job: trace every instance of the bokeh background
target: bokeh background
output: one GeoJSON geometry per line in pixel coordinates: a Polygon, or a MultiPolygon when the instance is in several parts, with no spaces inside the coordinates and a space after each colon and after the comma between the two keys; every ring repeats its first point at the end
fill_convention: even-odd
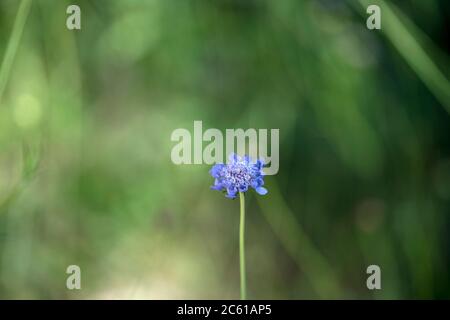
{"type": "Polygon", "coordinates": [[[193,120],[202,120],[205,128],[280,128],[280,173],[265,180],[270,193],[262,198],[253,193],[247,197],[247,268],[249,299],[349,299],[450,298],[450,56],[450,2],[446,0],[361,1],[313,0],[214,0],[171,1],[161,0],[0,0],[0,299],[146,299],[239,298],[238,231],[239,204],[208,188],[212,183],[208,165],[176,166],[170,160],[172,130],[179,128],[193,129],[193,120]],[[382,290],[369,291],[366,286],[366,268],[373,263],[381,267],[382,290]],[[66,7],[71,4],[80,5],[82,30],[66,30],[66,7]],[[382,11],[382,30],[366,29],[368,4],[379,4],[382,11]],[[66,268],[73,263],[81,267],[81,290],[66,290],[66,268]]]}

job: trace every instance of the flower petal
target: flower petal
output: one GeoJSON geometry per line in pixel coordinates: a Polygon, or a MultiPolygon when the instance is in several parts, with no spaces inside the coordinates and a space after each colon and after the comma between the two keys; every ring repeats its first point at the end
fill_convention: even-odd
{"type": "Polygon", "coordinates": [[[239,189],[239,192],[244,192],[248,191],[248,185],[240,185],[238,189],[239,189]]]}
{"type": "Polygon", "coordinates": [[[231,153],[229,156],[229,162],[232,163],[233,163],[238,161],[238,155],[234,153],[231,153]]]}
{"type": "Polygon", "coordinates": [[[227,195],[225,195],[229,198],[235,198],[238,191],[236,187],[231,187],[227,188],[227,195]]]}
{"type": "Polygon", "coordinates": [[[221,172],[224,167],[224,164],[217,164],[213,166],[210,171],[211,176],[215,177],[213,178],[218,178],[221,172]]]}

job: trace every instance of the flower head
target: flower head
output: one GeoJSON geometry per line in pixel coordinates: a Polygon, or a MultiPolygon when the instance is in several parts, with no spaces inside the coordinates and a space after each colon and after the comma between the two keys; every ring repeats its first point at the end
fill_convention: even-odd
{"type": "Polygon", "coordinates": [[[209,173],[215,178],[215,182],[211,189],[222,191],[227,191],[227,198],[235,198],[239,192],[246,192],[251,186],[258,194],[263,195],[267,194],[267,189],[263,187],[264,183],[264,174],[262,170],[264,164],[262,160],[251,161],[249,156],[241,157],[235,154],[231,154],[229,158],[229,163],[225,164],[215,164],[209,173]]]}

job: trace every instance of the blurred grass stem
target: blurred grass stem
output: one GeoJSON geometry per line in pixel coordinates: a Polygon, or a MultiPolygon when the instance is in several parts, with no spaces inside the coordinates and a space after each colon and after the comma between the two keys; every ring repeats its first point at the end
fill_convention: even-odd
{"type": "Polygon", "coordinates": [[[246,285],[245,262],[245,250],[244,246],[245,224],[245,196],[243,192],[240,192],[240,225],[239,238],[240,260],[240,290],[241,300],[246,300],[246,285]]]}

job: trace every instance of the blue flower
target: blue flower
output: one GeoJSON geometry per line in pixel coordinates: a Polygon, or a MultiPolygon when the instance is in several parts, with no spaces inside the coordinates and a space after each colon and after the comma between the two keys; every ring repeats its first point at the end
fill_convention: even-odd
{"type": "Polygon", "coordinates": [[[226,191],[227,193],[226,197],[234,199],[239,192],[246,192],[251,186],[259,195],[264,195],[268,193],[267,189],[263,187],[264,183],[264,174],[262,170],[264,163],[260,160],[256,160],[256,162],[252,162],[249,156],[241,157],[235,154],[231,154],[229,158],[230,161],[226,164],[217,164],[209,171],[213,178],[215,178],[215,183],[210,189],[222,191],[226,191]]]}

